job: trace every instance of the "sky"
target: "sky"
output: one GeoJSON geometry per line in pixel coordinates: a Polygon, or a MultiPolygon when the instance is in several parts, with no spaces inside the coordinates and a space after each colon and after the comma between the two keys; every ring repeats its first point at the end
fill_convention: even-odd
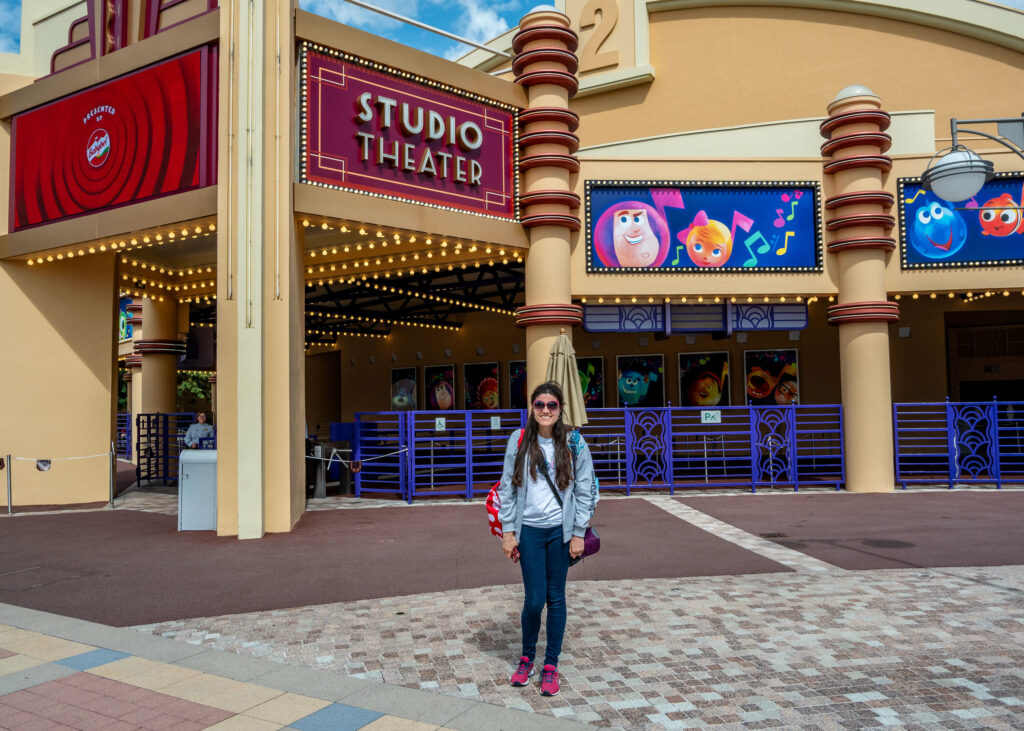
{"type": "MultiPolygon", "coordinates": [[[[527,11],[545,0],[369,0],[374,4],[477,42],[485,42],[514,27],[527,11]]],[[[299,0],[303,9],[452,60],[472,51],[471,47],[357,7],[342,0],[299,0]]],[[[22,3],[32,0],[0,0],[0,52],[18,52],[21,21],[20,12],[22,3]]],[[[1024,0],[1002,0],[1001,4],[1024,10],[1024,0]]]]}

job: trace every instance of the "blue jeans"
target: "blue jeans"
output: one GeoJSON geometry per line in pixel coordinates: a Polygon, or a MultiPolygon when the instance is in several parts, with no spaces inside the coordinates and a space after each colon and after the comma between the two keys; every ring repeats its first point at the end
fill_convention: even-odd
{"type": "Polygon", "coordinates": [[[566,584],[569,565],[569,543],[563,543],[562,525],[546,528],[539,528],[523,525],[518,542],[525,592],[524,604],[521,616],[522,636],[522,655],[534,661],[542,611],[546,603],[547,608],[545,664],[557,667],[563,639],[567,616],[566,601],[566,584]]]}

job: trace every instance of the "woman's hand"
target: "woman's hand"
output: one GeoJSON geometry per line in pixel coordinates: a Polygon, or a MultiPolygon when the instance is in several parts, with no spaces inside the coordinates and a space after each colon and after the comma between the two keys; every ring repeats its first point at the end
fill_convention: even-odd
{"type": "Polygon", "coordinates": [[[502,536],[502,549],[506,557],[513,560],[513,552],[516,550],[518,543],[514,532],[504,532],[502,536]]]}
{"type": "Polygon", "coordinates": [[[585,547],[584,540],[582,537],[574,536],[571,539],[569,549],[570,557],[574,559],[582,555],[585,547]]]}

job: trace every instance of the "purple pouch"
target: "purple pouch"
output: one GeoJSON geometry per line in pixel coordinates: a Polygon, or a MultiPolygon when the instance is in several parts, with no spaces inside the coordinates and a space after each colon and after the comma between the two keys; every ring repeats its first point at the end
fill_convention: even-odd
{"type": "Polygon", "coordinates": [[[597,553],[600,549],[600,537],[597,532],[591,527],[587,527],[584,537],[584,549],[582,554],[578,557],[574,559],[570,559],[570,566],[574,565],[586,557],[597,553]]]}

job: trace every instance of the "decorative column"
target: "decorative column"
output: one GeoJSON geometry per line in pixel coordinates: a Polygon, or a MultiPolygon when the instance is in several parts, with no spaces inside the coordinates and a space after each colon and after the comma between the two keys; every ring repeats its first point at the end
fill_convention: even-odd
{"type": "Polygon", "coordinates": [[[178,303],[172,299],[162,299],[144,298],[142,302],[142,318],[145,323],[145,338],[134,341],[133,354],[141,357],[143,379],[140,397],[140,413],[174,413],[177,409],[177,367],[179,359],[185,352],[185,343],[178,338],[178,303]]]}
{"type": "Polygon", "coordinates": [[[895,197],[882,189],[883,179],[893,164],[884,153],[890,148],[889,115],[880,108],[880,99],[864,86],[853,86],[843,89],[828,107],[829,117],[820,125],[822,135],[828,140],[822,146],[827,197],[825,225],[829,234],[828,251],[832,256],[838,284],[838,303],[828,308],[828,322],[839,326],[839,339],[847,490],[858,492],[893,491],[895,482],[888,323],[899,321],[898,303],[887,301],[885,274],[887,256],[896,246],[889,234],[896,221],[889,213],[895,197]]]}
{"type": "Polygon", "coordinates": [[[580,197],[572,191],[570,177],[581,167],[574,155],[580,145],[575,133],[579,122],[578,116],[568,109],[569,101],[578,89],[576,48],[579,42],[567,16],[552,9],[539,8],[524,17],[513,40],[514,61],[513,68],[517,82],[527,89],[529,107],[520,114],[522,189],[520,197],[522,225],[529,230],[530,249],[525,268],[525,305],[516,311],[516,325],[525,328],[528,392],[544,381],[550,350],[562,327],[571,334],[571,328],[582,323],[582,308],[571,303],[570,272],[570,240],[572,233],[580,229],[579,209],[580,197]]]}

